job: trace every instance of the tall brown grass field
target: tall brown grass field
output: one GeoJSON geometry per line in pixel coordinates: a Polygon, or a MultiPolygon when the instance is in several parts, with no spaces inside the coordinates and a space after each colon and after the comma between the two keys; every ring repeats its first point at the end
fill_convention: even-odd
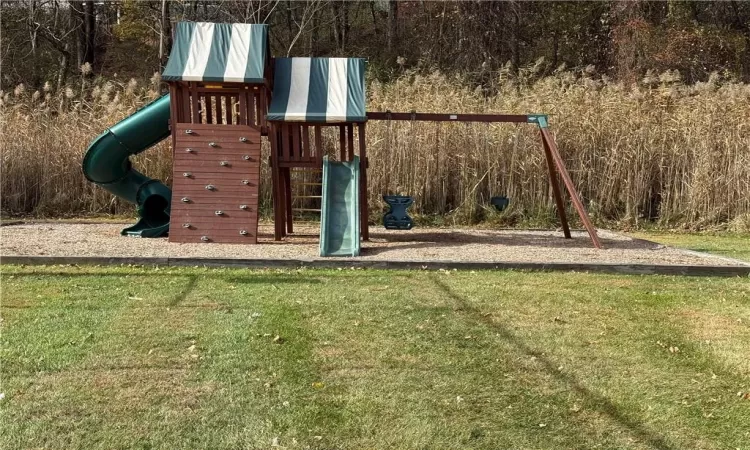
{"type": "MultiPolygon", "coordinates": [[[[369,83],[368,110],[473,113],[549,113],[550,125],[574,182],[593,219],[601,225],[628,227],[650,225],[691,228],[724,227],[750,229],[750,86],[713,75],[708,82],[685,86],[676,73],[649,74],[636,85],[625,85],[581,72],[564,72],[537,78],[532,67],[513,78],[501,73],[492,94],[467,88],[461,79],[439,74],[405,73],[391,84],[369,83]]],[[[372,121],[366,126],[369,158],[369,202],[375,218],[382,207],[381,194],[404,193],[416,198],[412,213],[459,225],[484,221],[506,225],[550,225],[556,218],[538,129],[530,124],[445,123],[372,121]],[[498,214],[487,205],[493,195],[508,195],[512,206],[498,214]]],[[[160,85],[157,77],[149,81],[92,81],[57,93],[48,87],[33,93],[18,85],[14,91],[0,93],[0,142],[2,149],[1,207],[4,215],[52,217],[103,214],[132,214],[134,208],[85,180],[80,165],[89,141],[157,95],[160,85]]],[[[171,150],[168,140],[132,159],[139,171],[171,184],[171,150]]],[[[265,166],[261,193],[266,214],[270,209],[270,178],[265,166]]]]}

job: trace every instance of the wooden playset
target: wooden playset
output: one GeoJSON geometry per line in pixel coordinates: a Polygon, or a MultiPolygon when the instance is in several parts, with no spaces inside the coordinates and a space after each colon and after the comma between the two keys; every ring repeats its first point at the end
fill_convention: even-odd
{"type": "MultiPolygon", "coordinates": [[[[261,139],[269,139],[275,241],[294,231],[292,216],[292,170],[321,171],[321,255],[358,255],[360,240],[368,240],[367,170],[369,165],[366,149],[366,124],[367,120],[454,121],[530,123],[538,126],[557,208],[565,238],[571,237],[558,180],[559,176],[595,247],[602,247],[549,132],[546,115],[444,114],[365,112],[365,60],[358,58],[271,58],[267,25],[181,22],[175,28],[174,45],[162,77],[169,85],[169,95],[152,103],[106,131],[90,147],[84,160],[84,172],[88,179],[137,204],[140,221],[122,233],[145,237],[168,235],[172,243],[257,243],[258,207],[261,166],[261,139]],[[133,170],[128,158],[171,136],[174,155],[172,189],[133,170]],[[338,151],[324,148],[324,131],[338,133],[338,151]]],[[[386,226],[407,230],[412,228],[404,209],[411,199],[392,197],[392,213],[386,219],[386,226]]]]}

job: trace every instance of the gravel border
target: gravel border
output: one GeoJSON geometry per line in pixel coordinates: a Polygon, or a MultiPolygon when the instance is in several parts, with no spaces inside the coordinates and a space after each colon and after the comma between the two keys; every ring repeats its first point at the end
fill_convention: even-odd
{"type": "Polygon", "coordinates": [[[719,256],[681,250],[599,229],[600,238],[605,246],[604,250],[593,249],[585,231],[573,231],[573,239],[564,239],[561,232],[548,230],[511,230],[420,228],[409,231],[390,231],[371,226],[371,240],[363,243],[361,256],[354,258],[322,258],[318,256],[318,225],[302,224],[295,226],[295,234],[280,242],[272,241],[272,226],[261,224],[259,245],[205,244],[171,244],[165,239],[144,239],[121,237],[118,232],[124,224],[101,223],[41,222],[4,226],[0,231],[0,264],[118,264],[231,267],[287,267],[417,269],[502,269],[592,271],[609,273],[747,276],[750,272],[750,264],[719,256]]]}

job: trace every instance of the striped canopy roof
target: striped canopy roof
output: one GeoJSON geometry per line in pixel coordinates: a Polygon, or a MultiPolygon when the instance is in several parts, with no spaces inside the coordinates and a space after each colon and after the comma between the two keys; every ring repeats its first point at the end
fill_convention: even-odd
{"type": "Polygon", "coordinates": [[[176,25],[174,44],[167,64],[162,75],[164,81],[241,82],[246,83],[263,83],[266,60],[268,52],[267,25],[181,22],[176,25]]]}
{"type": "Polygon", "coordinates": [[[360,58],[275,58],[275,72],[272,98],[267,119],[271,121],[338,122],[366,122],[364,80],[365,60],[360,58]]]}

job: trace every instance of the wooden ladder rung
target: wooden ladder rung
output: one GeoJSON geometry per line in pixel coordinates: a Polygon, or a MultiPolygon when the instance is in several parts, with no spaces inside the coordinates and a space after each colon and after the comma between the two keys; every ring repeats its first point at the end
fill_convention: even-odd
{"type": "Polygon", "coordinates": [[[311,199],[322,198],[322,196],[318,195],[292,195],[293,200],[294,199],[298,198],[302,199],[306,198],[311,199]]]}
{"type": "Polygon", "coordinates": [[[319,209],[300,208],[292,208],[293,211],[298,211],[317,212],[321,212],[321,210],[319,209]]]}

